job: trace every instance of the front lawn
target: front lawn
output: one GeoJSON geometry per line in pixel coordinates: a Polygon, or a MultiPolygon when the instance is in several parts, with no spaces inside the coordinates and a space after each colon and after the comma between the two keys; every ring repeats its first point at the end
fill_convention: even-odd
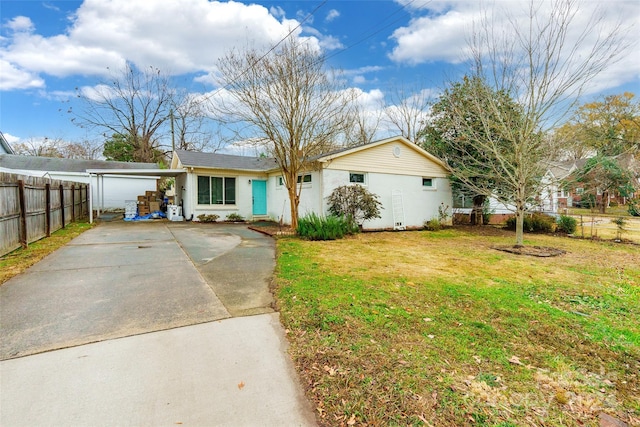
{"type": "Polygon", "coordinates": [[[559,247],[568,253],[556,258],[538,258],[499,252],[491,246],[513,244],[513,233],[483,227],[481,232],[468,228],[429,231],[369,233],[342,240],[327,242],[303,241],[293,237],[279,239],[276,294],[291,346],[290,351],[322,425],[544,426],[597,426],[599,413],[605,412],[635,426],[640,423],[640,256],[639,246],[528,234],[525,244],[559,247]]]}

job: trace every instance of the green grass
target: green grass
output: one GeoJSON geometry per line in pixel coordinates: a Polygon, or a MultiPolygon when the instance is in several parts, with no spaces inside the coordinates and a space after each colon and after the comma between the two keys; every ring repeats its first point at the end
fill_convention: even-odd
{"type": "Polygon", "coordinates": [[[371,233],[333,242],[311,242],[292,238],[278,239],[277,298],[291,345],[291,353],[317,409],[318,421],[323,425],[341,425],[353,418],[358,425],[506,425],[598,425],[597,415],[603,410],[632,424],[640,420],[640,253],[638,247],[547,236],[527,235],[528,244],[559,247],[569,252],[557,258],[537,258],[497,252],[490,246],[513,243],[513,234],[497,231],[478,235],[469,229],[447,229],[437,232],[371,233]]]}
{"type": "Polygon", "coordinates": [[[85,221],[79,221],[73,223],[67,224],[65,228],[52,233],[50,237],[42,239],[28,245],[27,248],[21,248],[0,257],[0,285],[16,275],[24,271],[57,249],[63,246],[76,237],[94,226],[85,221]]]}

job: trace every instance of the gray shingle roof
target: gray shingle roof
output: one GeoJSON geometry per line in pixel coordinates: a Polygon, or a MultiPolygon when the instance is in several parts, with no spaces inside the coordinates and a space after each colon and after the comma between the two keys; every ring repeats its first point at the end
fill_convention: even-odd
{"type": "Polygon", "coordinates": [[[9,169],[22,170],[50,171],[63,172],[86,172],[87,169],[156,169],[160,167],[156,164],[152,163],[119,162],[111,161],[74,159],[55,158],[6,154],[0,154],[0,167],[4,167],[9,169]]]}
{"type": "Polygon", "coordinates": [[[194,167],[199,167],[221,169],[227,169],[262,172],[268,171],[277,168],[278,166],[274,158],[242,156],[213,153],[196,152],[183,150],[176,150],[175,152],[183,166],[194,167]]]}

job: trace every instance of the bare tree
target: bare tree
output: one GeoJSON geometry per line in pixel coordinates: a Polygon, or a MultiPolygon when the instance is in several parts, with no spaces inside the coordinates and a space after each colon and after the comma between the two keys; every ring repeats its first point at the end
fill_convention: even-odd
{"type": "Polygon", "coordinates": [[[424,125],[429,109],[432,100],[429,91],[417,85],[411,88],[407,88],[403,85],[399,85],[389,96],[389,105],[384,110],[385,115],[388,122],[399,131],[400,135],[415,143],[418,141],[419,134],[424,125]]]}
{"type": "Polygon", "coordinates": [[[80,142],[71,142],[63,145],[60,150],[64,158],[75,159],[81,159],[92,160],[99,159],[102,153],[102,144],[98,144],[92,141],[85,140],[80,142]]]}
{"type": "Polygon", "coordinates": [[[173,107],[170,112],[171,121],[172,143],[172,148],[177,149],[197,151],[205,151],[211,148],[214,137],[210,126],[208,126],[211,121],[204,106],[207,102],[204,98],[188,93],[181,91],[176,94],[173,107]]]}
{"type": "MultiPolygon", "coordinates": [[[[577,27],[575,20],[579,13],[579,2],[572,0],[559,0],[548,3],[531,0],[525,24],[511,16],[507,26],[502,33],[499,25],[488,16],[475,28],[469,43],[474,79],[483,82],[491,90],[485,90],[482,84],[473,91],[470,103],[472,111],[486,132],[478,133],[469,126],[464,134],[473,140],[475,158],[454,172],[461,181],[476,193],[494,197],[504,203],[515,205],[516,212],[516,246],[523,246],[523,221],[526,208],[539,192],[545,161],[552,152],[547,145],[550,139],[544,137],[544,132],[560,121],[577,101],[588,83],[621,55],[627,46],[621,42],[622,30],[619,26],[605,31],[599,25],[603,18],[602,12],[593,12],[590,25],[577,27]],[[492,170],[493,186],[480,186],[472,178],[476,172],[468,164],[488,165],[492,170]],[[515,114],[503,114],[502,96],[494,97],[495,92],[517,102],[520,107],[515,114]]],[[[459,109],[459,123],[464,126],[464,116],[469,110],[459,109]]]]}
{"type": "Polygon", "coordinates": [[[72,120],[82,127],[95,128],[100,130],[108,137],[115,135],[122,135],[133,144],[133,161],[144,162],[156,162],[162,159],[164,154],[161,138],[169,136],[167,125],[171,109],[174,104],[174,90],[171,85],[169,77],[156,68],[150,67],[141,71],[128,63],[122,71],[113,73],[109,82],[87,91],[78,90],[78,97],[83,101],[84,109],[72,120]]]}
{"type": "Polygon", "coordinates": [[[65,157],[63,152],[64,144],[63,140],[58,138],[52,140],[46,137],[42,139],[36,138],[32,138],[12,144],[12,147],[15,153],[19,155],[34,156],[49,157],[60,158],[65,157]]]}
{"type": "Polygon", "coordinates": [[[351,123],[345,131],[345,146],[354,146],[367,144],[375,140],[383,117],[383,112],[381,108],[367,111],[358,101],[354,102],[348,121],[351,123]]]}
{"type": "Polygon", "coordinates": [[[227,99],[220,97],[215,104],[216,112],[236,121],[242,140],[266,141],[268,151],[276,160],[283,173],[284,183],[288,191],[291,214],[291,226],[297,229],[299,201],[303,183],[298,181],[298,176],[310,168],[315,157],[332,149],[347,125],[352,101],[349,91],[343,90],[333,73],[325,71],[323,57],[302,41],[289,37],[277,50],[263,51],[249,48],[242,52],[234,50],[227,53],[219,62],[220,83],[226,90],[227,99]]]}

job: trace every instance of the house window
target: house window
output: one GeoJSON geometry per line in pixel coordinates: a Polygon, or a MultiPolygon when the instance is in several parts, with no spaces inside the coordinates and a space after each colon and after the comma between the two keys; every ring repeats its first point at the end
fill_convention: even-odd
{"type": "Polygon", "coordinates": [[[349,179],[350,183],[365,184],[365,175],[364,173],[354,172],[350,172],[349,175],[349,179]]]}
{"type": "Polygon", "coordinates": [[[198,204],[223,204],[228,205],[236,203],[236,178],[230,177],[220,177],[198,176],[198,204]]]}
{"type": "Polygon", "coordinates": [[[282,186],[284,185],[284,180],[283,176],[279,176],[278,178],[277,176],[277,186],[281,187],[282,186]]]}
{"type": "Polygon", "coordinates": [[[424,189],[435,189],[435,179],[433,178],[427,178],[423,177],[422,180],[422,185],[424,189]]]}
{"type": "Polygon", "coordinates": [[[578,187],[575,189],[575,193],[578,195],[580,195],[584,194],[584,188],[578,187]]]}
{"type": "Polygon", "coordinates": [[[297,178],[297,182],[298,184],[303,183],[310,183],[312,182],[312,178],[311,174],[306,174],[302,175],[299,175],[297,178]]]}

